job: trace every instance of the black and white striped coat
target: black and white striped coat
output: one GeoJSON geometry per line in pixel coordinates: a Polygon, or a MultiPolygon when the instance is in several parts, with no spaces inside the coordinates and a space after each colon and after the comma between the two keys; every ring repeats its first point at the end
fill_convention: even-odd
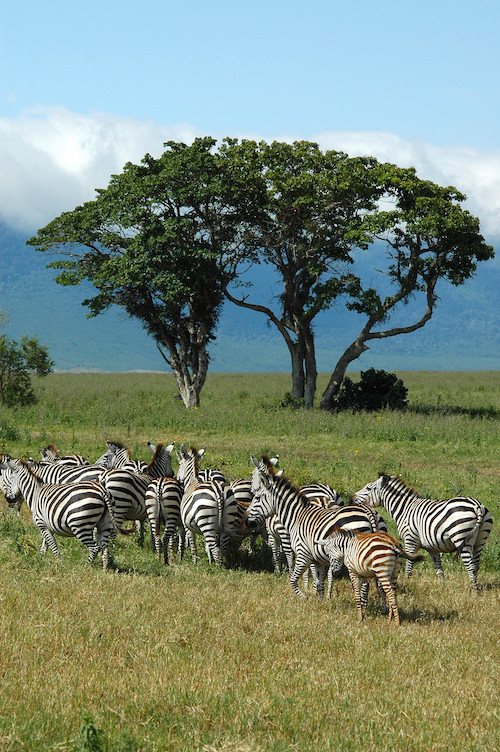
{"type": "Polygon", "coordinates": [[[181,520],[188,533],[190,549],[194,561],[197,561],[196,534],[203,535],[206,550],[209,562],[219,563],[227,548],[228,543],[231,537],[239,537],[239,515],[234,495],[229,487],[224,484],[215,481],[201,482],[198,476],[198,462],[204,454],[204,450],[196,450],[193,446],[187,452],[183,445],[177,455],[179,463],[177,478],[183,485],[184,493],[181,502],[181,520]]]}
{"type": "Polygon", "coordinates": [[[76,537],[89,551],[88,563],[93,561],[101,547],[103,559],[103,568],[107,567],[109,559],[108,543],[111,536],[119,532],[123,532],[114,517],[110,497],[103,485],[94,481],[86,481],[70,484],[46,484],[36,475],[28,464],[20,460],[12,460],[1,468],[9,471],[5,475],[6,497],[10,504],[20,494],[24,497],[31,511],[34,522],[43,536],[42,552],[49,546],[56,557],[61,558],[54,535],[76,537]],[[97,529],[98,541],[94,539],[94,529],[97,529]]]}
{"type": "Polygon", "coordinates": [[[315,543],[317,539],[325,538],[337,527],[357,530],[361,532],[370,532],[387,528],[381,517],[365,506],[352,505],[333,510],[325,509],[304,499],[297,490],[286,479],[275,474],[273,467],[264,456],[260,462],[253,457],[252,488],[255,495],[248,513],[247,522],[249,527],[259,523],[266,517],[275,514],[289,533],[292,548],[295,554],[295,565],[290,577],[290,583],[295,593],[301,597],[306,597],[298,585],[299,578],[311,565],[315,565],[317,572],[315,588],[319,595],[323,596],[327,568],[329,564],[329,558],[323,545],[315,543]]]}
{"type": "Polygon", "coordinates": [[[154,545],[159,558],[163,550],[164,563],[169,565],[168,552],[173,549],[172,542],[179,534],[180,540],[179,548],[181,557],[183,556],[185,543],[185,529],[181,522],[180,507],[183,491],[183,487],[177,479],[169,477],[154,478],[148,485],[145,494],[145,505],[153,536],[154,545]],[[163,524],[165,532],[161,538],[161,528],[163,524]]]}
{"type": "MultiPolygon", "coordinates": [[[[408,487],[400,476],[391,476],[382,473],[377,480],[367,484],[354,495],[353,499],[374,507],[382,505],[392,517],[403,540],[406,552],[412,554],[422,548],[429,552],[433,561],[436,573],[440,576],[444,576],[441,559],[441,553],[458,552],[466,567],[473,586],[477,589],[477,574],[481,552],[490,534],[493,522],[491,515],[485,506],[472,497],[458,497],[442,500],[436,500],[419,497],[415,491],[408,487]]],[[[411,575],[414,563],[406,561],[406,574],[411,575]]]]}

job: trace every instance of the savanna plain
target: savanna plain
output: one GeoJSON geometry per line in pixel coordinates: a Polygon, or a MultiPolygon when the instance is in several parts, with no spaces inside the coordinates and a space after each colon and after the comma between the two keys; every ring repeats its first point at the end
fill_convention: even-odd
{"type": "MultiPolygon", "coordinates": [[[[145,441],[206,448],[203,466],[220,468],[229,480],[251,476],[250,455],[279,455],[279,466],[295,486],[312,481],[328,482],[347,499],[382,470],[401,476],[424,497],[445,498],[460,494],[477,497],[493,513],[494,527],[481,559],[478,594],[471,589],[463,563],[445,555],[445,581],[436,578],[428,554],[410,579],[400,574],[398,596],[402,626],[388,625],[372,585],[365,622],[358,624],[350,581],[337,580],[331,600],[319,601],[312,592],[304,603],[294,596],[286,576],[274,575],[269,554],[261,544],[253,555],[246,544],[221,567],[211,566],[203,555],[196,566],[188,554],[165,567],[154,555],[147,535],[142,549],[133,535],[116,539],[111,570],[103,571],[99,560],[87,567],[85,549],[77,540],[57,538],[63,560],[39,553],[41,538],[25,505],[17,517],[0,500],[0,751],[216,752],[286,752],[290,751],[381,752],[493,751],[500,749],[499,665],[500,541],[500,470],[498,458],[500,418],[500,372],[457,373],[398,372],[408,389],[409,407],[403,411],[329,413],[279,407],[291,382],[288,374],[209,374],[197,411],[184,409],[171,374],[55,374],[34,383],[39,399],[35,406],[0,410],[0,451],[38,458],[41,447],[53,442],[63,454],[78,452],[93,460],[103,453],[107,439],[126,443],[134,459],[151,459],[145,441]]],[[[382,511],[392,533],[397,532],[386,512],[382,511]]],[[[318,394],[327,381],[320,376],[318,394]]]]}

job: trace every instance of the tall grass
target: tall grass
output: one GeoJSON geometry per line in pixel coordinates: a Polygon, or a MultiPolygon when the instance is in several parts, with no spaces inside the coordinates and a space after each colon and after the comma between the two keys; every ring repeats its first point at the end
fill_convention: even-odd
{"type": "Polygon", "coordinates": [[[253,557],[246,548],[235,557],[234,566],[210,567],[205,558],[195,567],[188,556],[166,568],[157,561],[148,544],[141,550],[131,538],[119,538],[114,549],[115,570],[85,567],[86,551],[76,540],[58,539],[63,562],[39,555],[40,538],[25,507],[18,519],[4,509],[0,517],[0,675],[0,751],[62,750],[252,752],[301,750],[436,752],[456,749],[492,752],[500,747],[498,707],[500,520],[498,451],[500,416],[500,387],[498,373],[454,374],[400,374],[410,391],[408,411],[339,415],[277,408],[290,384],[287,374],[210,374],[199,410],[187,411],[177,399],[173,378],[154,374],[55,374],[35,384],[41,400],[34,407],[0,412],[0,451],[36,457],[44,443],[55,443],[63,452],[78,451],[93,459],[102,453],[106,439],[118,439],[130,446],[134,457],[148,459],[147,440],[192,444],[206,448],[206,465],[221,467],[230,479],[250,475],[250,454],[280,454],[280,465],[295,484],[316,480],[328,481],[346,497],[381,471],[399,472],[423,494],[438,498],[464,492],[482,500],[496,520],[479,572],[480,594],[472,592],[463,564],[445,556],[446,581],[438,581],[429,562],[417,566],[414,578],[400,577],[401,628],[388,627],[375,592],[371,593],[366,621],[358,626],[350,582],[341,579],[330,602],[296,600],[285,577],[274,576],[264,549],[253,557]]]}

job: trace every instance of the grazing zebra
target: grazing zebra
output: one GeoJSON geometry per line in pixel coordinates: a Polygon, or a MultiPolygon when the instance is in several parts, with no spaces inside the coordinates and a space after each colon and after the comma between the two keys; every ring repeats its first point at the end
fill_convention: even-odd
{"type": "Polygon", "coordinates": [[[40,450],[42,461],[51,462],[57,462],[71,466],[88,466],[90,463],[86,458],[78,454],[72,454],[61,457],[60,452],[53,444],[49,444],[48,446],[40,450]]]}
{"type": "MultiPolygon", "coordinates": [[[[372,507],[382,505],[392,517],[403,540],[406,552],[412,554],[422,548],[430,553],[437,575],[444,578],[441,558],[441,554],[456,551],[461,557],[467,569],[472,584],[477,590],[477,574],[481,552],[491,531],[493,521],[491,515],[484,505],[472,497],[456,497],[444,500],[435,500],[419,497],[417,493],[406,485],[400,476],[390,476],[382,473],[377,480],[366,485],[353,496],[354,500],[363,502],[372,507]]],[[[406,562],[406,572],[409,577],[413,569],[413,561],[406,562]]]]}
{"type": "Polygon", "coordinates": [[[367,603],[369,580],[376,578],[381,587],[389,605],[388,622],[393,616],[397,626],[400,622],[396,594],[397,580],[403,557],[413,563],[424,559],[423,555],[406,553],[397,539],[385,532],[359,533],[355,531],[336,529],[328,538],[315,541],[318,545],[323,545],[329,557],[331,570],[334,574],[339,573],[343,563],[347,568],[354,591],[358,620],[362,622],[367,603]]]}
{"type": "Polygon", "coordinates": [[[180,505],[183,493],[183,488],[179,481],[170,477],[154,478],[147,487],[145,495],[145,505],[153,536],[155,548],[160,559],[163,549],[164,563],[169,565],[168,550],[179,529],[180,543],[180,554],[182,559],[185,543],[185,531],[181,522],[180,505]],[[160,526],[164,524],[164,535],[160,538],[160,526]]]}
{"type": "Polygon", "coordinates": [[[254,467],[252,474],[252,489],[255,495],[247,515],[247,525],[251,527],[262,522],[268,516],[275,514],[289,533],[292,548],[295,554],[295,563],[293,571],[290,575],[290,583],[294,592],[302,598],[306,597],[298,585],[299,578],[311,565],[315,565],[317,571],[314,586],[319,596],[323,596],[326,571],[330,561],[323,545],[315,544],[316,539],[326,538],[336,527],[357,530],[361,532],[371,532],[386,527],[381,517],[367,507],[351,505],[334,510],[325,509],[304,499],[297,490],[283,477],[277,475],[266,457],[259,462],[256,458],[251,457],[254,467]]]}
{"type": "Polygon", "coordinates": [[[61,558],[54,535],[77,538],[89,551],[88,563],[93,562],[101,546],[103,561],[103,569],[107,568],[109,561],[109,553],[108,542],[110,537],[118,532],[124,532],[114,518],[110,497],[103,485],[94,481],[71,484],[46,484],[36,475],[28,464],[20,460],[13,460],[1,466],[3,470],[9,470],[5,477],[6,489],[6,497],[9,503],[14,503],[19,494],[23,496],[31,511],[34,522],[43,536],[42,553],[49,546],[56,557],[61,558]],[[98,543],[94,538],[94,527],[97,531],[98,543]]]}
{"type": "Polygon", "coordinates": [[[209,562],[213,561],[218,564],[224,554],[230,537],[239,537],[239,517],[236,503],[233,492],[225,485],[216,481],[203,482],[199,480],[198,462],[203,455],[205,450],[196,450],[193,446],[187,451],[183,445],[177,454],[179,464],[177,479],[183,484],[184,492],[181,502],[181,520],[188,534],[190,548],[193,560],[197,562],[196,533],[202,533],[209,562]]]}

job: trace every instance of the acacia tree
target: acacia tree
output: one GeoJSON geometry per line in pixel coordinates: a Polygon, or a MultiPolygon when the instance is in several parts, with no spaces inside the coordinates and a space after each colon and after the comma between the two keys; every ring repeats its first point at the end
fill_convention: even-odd
{"type": "Polygon", "coordinates": [[[453,187],[443,187],[418,178],[413,168],[406,169],[387,164],[381,166],[381,181],[384,188],[384,200],[392,203],[391,209],[374,213],[366,218],[366,225],[374,238],[384,242],[386,267],[382,271],[391,288],[387,295],[371,286],[364,287],[359,277],[352,277],[347,308],[365,316],[364,322],[357,337],[345,350],[335,365],[328,384],[321,398],[320,408],[333,409],[349,364],[368,349],[368,342],[413,332],[423,327],[432,318],[438,299],[436,288],[440,280],[447,281],[454,285],[461,285],[475,273],[478,262],[492,258],[494,254],[492,247],[486,244],[479,230],[479,221],[460,205],[467,198],[453,187]],[[421,300],[421,310],[403,325],[388,326],[391,314],[406,304],[413,296],[421,300]]]}
{"type": "MultiPolygon", "coordinates": [[[[305,405],[312,408],[316,387],[316,363],[313,326],[314,317],[342,296],[348,308],[366,317],[360,332],[339,358],[319,403],[323,409],[332,409],[348,366],[366,350],[370,341],[412,332],[424,326],[434,313],[437,301],[436,286],[441,279],[458,286],[475,273],[477,262],[493,257],[493,250],[479,233],[479,221],[460,206],[466,197],[452,187],[445,188],[418,178],[414,169],[379,163],[373,158],[350,158],[339,152],[321,152],[317,144],[298,142],[293,144],[244,142],[240,145],[230,141],[227,152],[237,163],[241,150],[246,159],[251,146],[254,153],[254,164],[265,182],[266,196],[252,227],[253,247],[261,260],[275,268],[280,278],[279,314],[269,306],[258,304],[247,294],[238,296],[226,286],[226,295],[234,303],[265,314],[281,333],[290,352],[292,367],[292,397],[305,399],[305,405]],[[392,314],[414,297],[423,298],[423,311],[404,325],[384,328],[392,314]],[[358,264],[360,250],[376,257],[377,273],[382,280],[378,290],[364,284],[358,264]],[[381,261],[372,243],[377,240],[385,243],[385,258],[381,261]]],[[[228,279],[237,277],[233,270],[228,279]]],[[[339,332],[333,334],[338,341],[339,332]]]]}
{"type": "MultiPolygon", "coordinates": [[[[349,158],[345,153],[334,151],[322,152],[317,144],[303,141],[291,144],[228,140],[223,150],[228,162],[240,168],[243,161],[248,171],[256,170],[262,182],[260,186],[265,192],[265,201],[254,216],[252,226],[247,232],[243,256],[247,261],[250,254],[276,269],[282,283],[278,313],[271,306],[257,303],[248,292],[244,294],[226,285],[225,292],[229,300],[238,305],[264,314],[276,327],[283,337],[290,353],[292,370],[292,396],[297,399],[304,398],[306,407],[313,407],[317,375],[313,323],[319,312],[328,308],[341,293],[352,287],[352,276],[348,271],[353,247],[367,247],[371,235],[364,229],[367,213],[374,210],[380,192],[377,161],[371,158],[349,158]]],[[[228,280],[241,284],[238,266],[243,258],[240,254],[227,260],[228,280]]]]}
{"type": "Polygon", "coordinates": [[[28,243],[40,251],[56,253],[65,257],[48,265],[61,271],[55,281],[72,286],[88,279],[97,290],[97,295],[82,302],[89,307],[90,316],[97,315],[115,304],[125,309],[130,316],[138,318],[155,341],[161,354],[174,373],[184,405],[198,407],[201,390],[205,382],[209,362],[208,345],[212,339],[223,299],[224,274],[220,261],[241,243],[241,234],[249,215],[257,204],[247,181],[241,194],[242,182],[234,172],[230,175],[223,170],[212,138],[195,139],[191,146],[169,141],[162,156],[157,160],[147,154],[139,165],[128,163],[121,174],[112,176],[108,187],[97,191],[96,199],[59,216],[38,232],[28,243]]]}

